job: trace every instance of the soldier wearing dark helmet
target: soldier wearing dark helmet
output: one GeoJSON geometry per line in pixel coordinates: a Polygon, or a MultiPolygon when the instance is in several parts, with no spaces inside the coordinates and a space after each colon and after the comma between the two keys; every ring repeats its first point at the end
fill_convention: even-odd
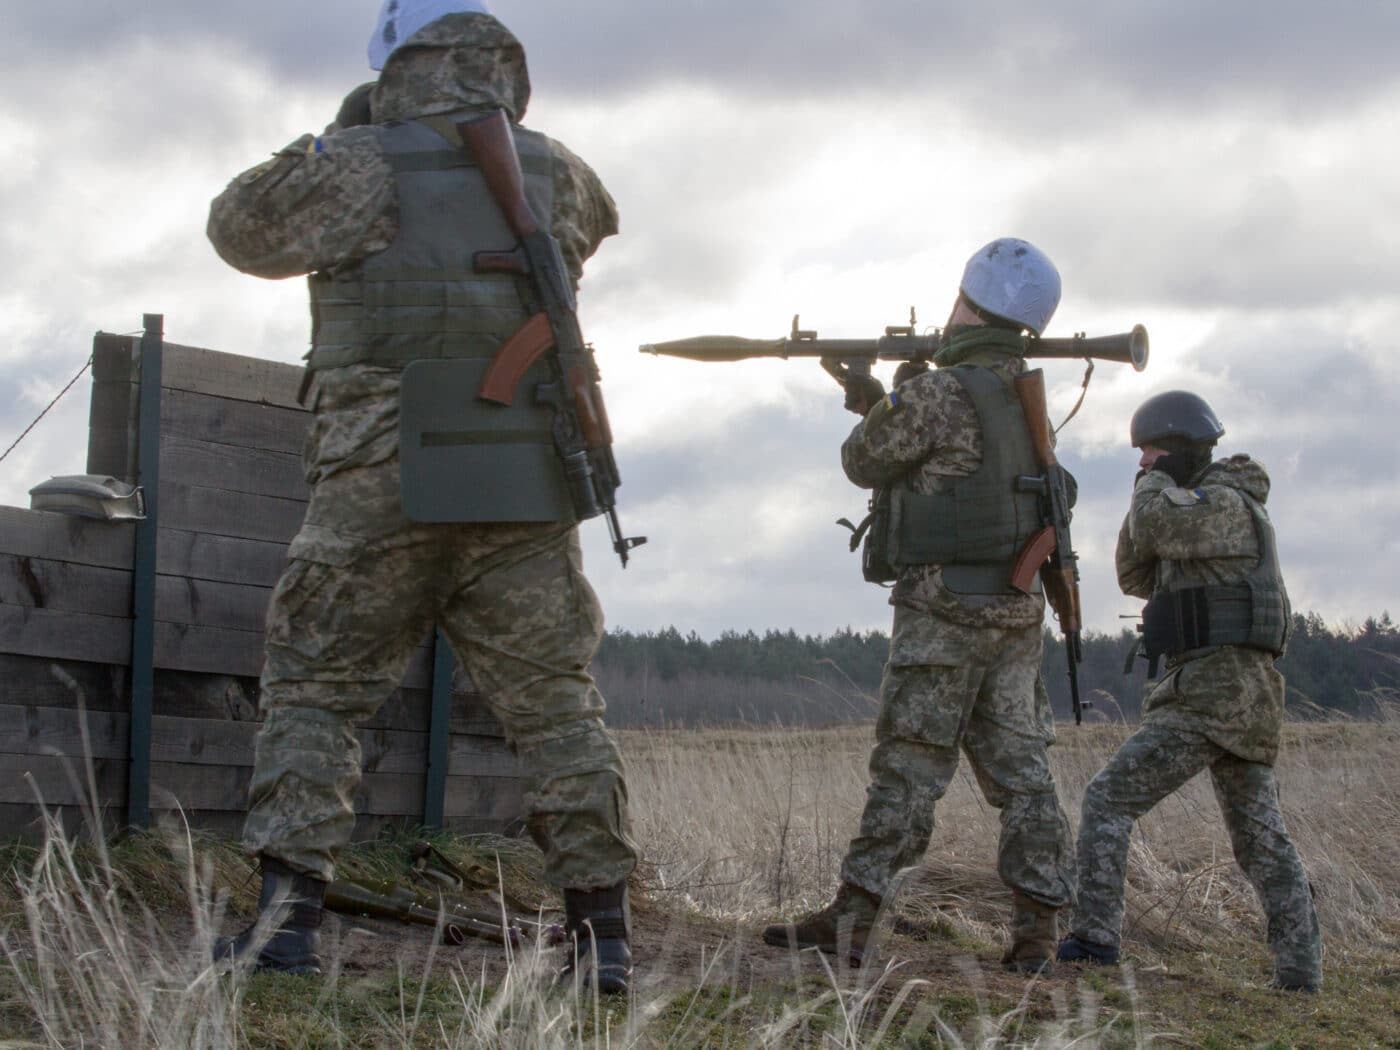
{"type": "Polygon", "coordinates": [[[1284,680],[1273,664],[1285,646],[1291,613],[1279,565],[1274,529],[1264,507],[1271,484],[1263,465],[1243,454],[1215,461],[1213,447],[1226,431],[1208,404],[1192,392],[1170,391],[1146,400],[1131,419],[1131,442],[1142,454],[1131,506],[1120,533],[1115,560],[1122,591],[1145,599],[1143,649],[1154,670],[1165,659],[1165,668],[1146,698],[1142,725],[1089,784],[1084,795],[1078,845],[1079,893],[1072,932],[1059,946],[1060,961],[1118,962],[1129,839],[1134,822],[1201,770],[1209,770],[1237,861],[1252,884],[1265,911],[1278,988],[1314,992],[1320,983],[1320,938],[1307,877],[1281,819],[1274,769],[1283,714],[1284,680]]]}

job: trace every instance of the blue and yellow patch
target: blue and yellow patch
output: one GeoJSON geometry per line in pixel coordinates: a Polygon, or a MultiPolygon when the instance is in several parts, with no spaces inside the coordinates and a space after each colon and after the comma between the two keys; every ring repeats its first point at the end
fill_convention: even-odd
{"type": "Polygon", "coordinates": [[[1164,494],[1169,502],[1177,506],[1193,506],[1209,502],[1205,493],[1201,488],[1170,487],[1163,490],[1164,494]]]}

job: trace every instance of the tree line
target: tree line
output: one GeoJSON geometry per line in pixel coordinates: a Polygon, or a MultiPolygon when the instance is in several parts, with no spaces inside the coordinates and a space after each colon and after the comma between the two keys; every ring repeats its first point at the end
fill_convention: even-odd
{"type": "MultiPolygon", "coordinates": [[[[606,633],[592,668],[609,703],[609,723],[621,726],[649,726],[747,723],[809,725],[866,719],[875,715],[880,677],[890,641],[884,632],[843,629],[826,636],[800,635],[794,631],[727,631],[710,641],[670,626],[660,631],[613,630],[606,633]]],[[[1400,694],[1400,630],[1387,613],[1366,619],[1360,627],[1330,627],[1315,613],[1295,614],[1288,649],[1277,665],[1287,679],[1289,713],[1295,717],[1374,717],[1380,705],[1400,694]]],[[[1146,684],[1146,662],[1136,658],[1128,675],[1123,671],[1137,645],[1137,634],[1125,629],[1117,634],[1086,632],[1079,674],[1081,696],[1093,702],[1086,718],[1135,721],[1140,715],[1146,684]]],[[[1063,642],[1046,628],[1043,674],[1057,718],[1069,718],[1070,700],[1063,642]]]]}

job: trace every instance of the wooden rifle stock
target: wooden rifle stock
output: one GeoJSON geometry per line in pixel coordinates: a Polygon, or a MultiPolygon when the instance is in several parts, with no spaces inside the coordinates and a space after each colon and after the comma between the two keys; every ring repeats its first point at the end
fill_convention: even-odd
{"type": "Polygon", "coordinates": [[[1024,415],[1035,457],[1043,475],[1034,482],[1042,497],[1049,521],[1024,547],[1013,568],[1013,585],[1028,591],[1030,573],[1039,568],[1047,599],[1055,611],[1065,642],[1073,712],[1077,725],[1081,722],[1083,705],[1078,690],[1077,666],[1082,656],[1080,645],[1081,617],[1076,556],[1072,550],[1069,528],[1069,508],[1063,470],[1055,457],[1042,370],[1036,369],[1015,377],[1014,384],[1024,415]]]}

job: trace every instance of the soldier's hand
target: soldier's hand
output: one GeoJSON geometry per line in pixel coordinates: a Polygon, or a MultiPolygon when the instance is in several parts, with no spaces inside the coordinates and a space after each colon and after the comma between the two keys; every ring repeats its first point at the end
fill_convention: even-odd
{"type": "Polygon", "coordinates": [[[346,95],[336,116],[334,126],[341,129],[372,124],[370,97],[376,83],[372,81],[359,85],[346,95]]]}
{"type": "Polygon", "coordinates": [[[921,361],[905,361],[898,366],[893,377],[892,386],[897,387],[907,380],[928,371],[929,366],[927,362],[921,361]]]}
{"type": "Polygon", "coordinates": [[[1174,481],[1177,486],[1185,486],[1195,471],[1187,456],[1180,453],[1168,453],[1157,458],[1153,463],[1151,469],[1164,472],[1174,481]]]}
{"type": "Polygon", "coordinates": [[[877,377],[866,375],[848,375],[845,385],[845,408],[863,417],[886,394],[883,385],[877,377]]]}

